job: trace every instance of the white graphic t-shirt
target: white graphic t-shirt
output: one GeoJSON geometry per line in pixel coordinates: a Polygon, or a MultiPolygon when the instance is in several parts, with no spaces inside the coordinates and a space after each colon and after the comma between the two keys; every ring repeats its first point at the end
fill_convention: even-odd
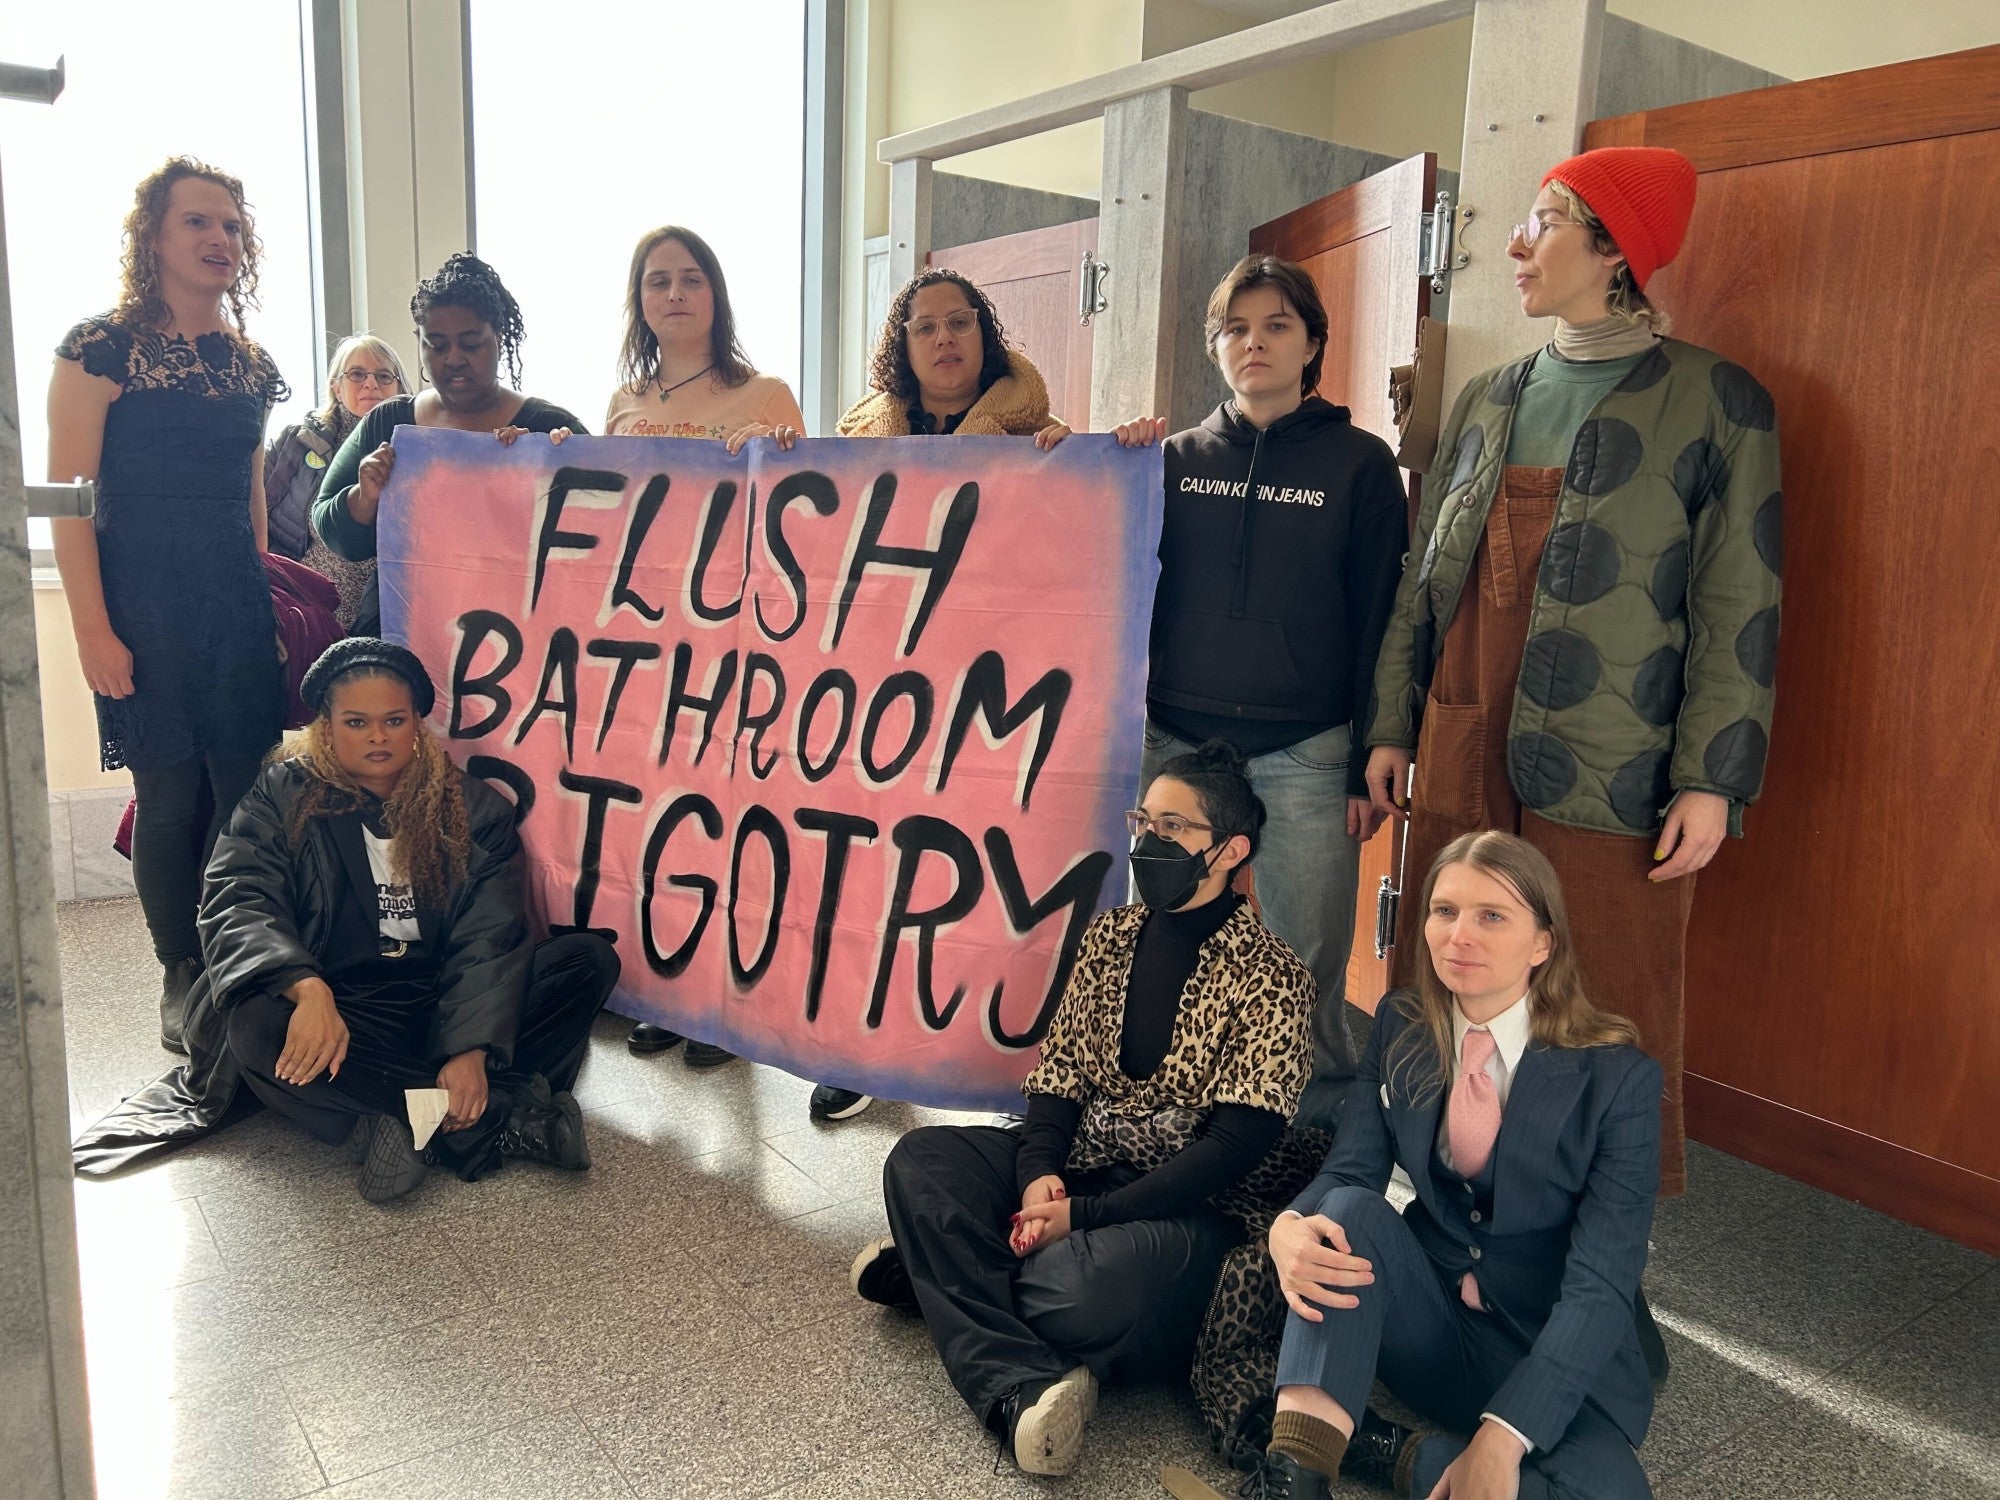
{"type": "Polygon", "coordinates": [[[391,856],[392,841],[379,838],[364,826],[363,830],[370,866],[376,882],[379,931],[387,938],[407,942],[418,942],[421,936],[413,893],[407,882],[398,883],[393,876],[391,856]]]}

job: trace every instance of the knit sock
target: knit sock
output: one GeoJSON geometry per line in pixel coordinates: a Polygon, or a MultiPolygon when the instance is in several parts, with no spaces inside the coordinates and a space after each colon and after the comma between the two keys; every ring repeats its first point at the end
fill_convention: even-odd
{"type": "Polygon", "coordinates": [[[1330,1481],[1337,1479],[1348,1439],[1332,1424],[1299,1411],[1281,1410],[1274,1417],[1269,1450],[1291,1458],[1295,1463],[1320,1473],[1330,1481]]]}

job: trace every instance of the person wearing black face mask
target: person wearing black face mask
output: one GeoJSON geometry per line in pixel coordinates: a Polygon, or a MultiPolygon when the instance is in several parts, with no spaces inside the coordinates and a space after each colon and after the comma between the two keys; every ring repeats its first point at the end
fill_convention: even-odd
{"type": "Polygon", "coordinates": [[[922,1314],[958,1391],[1029,1473],[1064,1474],[1078,1461],[1098,1379],[1167,1378],[1191,1371],[1198,1398],[1219,1441],[1235,1436],[1262,1369],[1275,1370],[1276,1344],[1260,1349],[1261,1309],[1278,1296],[1257,1239],[1285,1201],[1281,1185],[1303,1183],[1323,1134],[1288,1127],[1310,1073],[1314,979],[1229,883],[1254,854],[1265,815],[1233,747],[1218,741],[1168,763],[1131,814],[1133,879],[1143,902],[1101,914],[1091,925],[1032,1074],[1024,1127],[926,1127],[903,1136],[884,1167],[885,1198],[892,1235],[865,1248],[853,1263],[852,1284],[864,1299],[922,1314]]]}

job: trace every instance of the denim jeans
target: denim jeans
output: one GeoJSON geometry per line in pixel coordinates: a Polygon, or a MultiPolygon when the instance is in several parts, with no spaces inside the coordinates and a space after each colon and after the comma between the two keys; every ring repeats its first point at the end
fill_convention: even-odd
{"type": "MultiPolygon", "coordinates": [[[[1346,834],[1346,808],[1350,729],[1342,724],[1287,748],[1248,759],[1250,785],[1266,806],[1267,820],[1254,863],[1256,892],[1265,923],[1299,955],[1315,978],[1319,991],[1314,1020],[1314,1078],[1300,1118],[1323,1124],[1327,1106],[1336,1109],[1355,1070],[1356,1052],[1346,992],[1346,970],[1352,942],[1359,873],[1359,845],[1346,834]]],[[[1196,749],[1148,720],[1145,728],[1140,797],[1166,761],[1196,749]]]]}

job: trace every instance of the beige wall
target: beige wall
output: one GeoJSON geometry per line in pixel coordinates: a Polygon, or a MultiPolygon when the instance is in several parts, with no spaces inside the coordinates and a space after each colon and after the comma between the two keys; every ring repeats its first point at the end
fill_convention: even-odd
{"type": "Polygon", "coordinates": [[[125,772],[106,773],[99,770],[99,742],[94,703],[81,671],[66,599],[58,582],[38,576],[33,591],[48,782],[52,793],[129,785],[129,776],[125,772]]]}
{"type": "MultiPolygon", "coordinates": [[[[874,10],[895,6],[888,49],[890,134],[1247,28],[1253,19],[1194,0],[1022,0],[998,6],[982,0],[868,0],[874,10]]],[[[1194,107],[1398,157],[1432,149],[1447,169],[1459,166],[1472,23],[1469,18],[1196,93],[1194,107]]],[[[2000,43],[2000,5],[1990,0],[1926,0],[1889,11],[1875,0],[1634,0],[1608,0],[1610,12],[1785,77],[1805,78],[2000,43]]],[[[1092,124],[957,158],[950,170],[1072,193],[1096,194],[1102,136],[1092,124]]],[[[886,172],[881,200],[870,197],[869,234],[886,230],[886,172]]]]}
{"type": "MultiPolygon", "coordinates": [[[[869,25],[887,29],[873,44],[886,50],[885,134],[896,134],[1081,79],[1141,60],[1142,0],[1005,0],[868,0],[869,25]]],[[[1055,192],[1095,197],[1101,171],[1102,123],[1092,122],[949,159],[949,171],[1055,192]]],[[[869,190],[867,234],[887,232],[887,197],[869,190]]],[[[872,169],[886,183],[886,171],[875,165],[872,141],[868,154],[872,169]]]]}

